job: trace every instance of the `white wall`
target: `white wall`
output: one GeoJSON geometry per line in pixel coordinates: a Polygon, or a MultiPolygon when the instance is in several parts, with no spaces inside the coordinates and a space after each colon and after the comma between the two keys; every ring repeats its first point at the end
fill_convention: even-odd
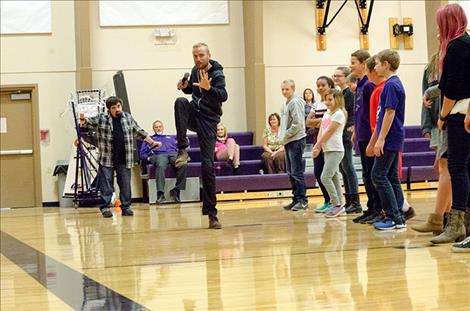
{"type": "Polygon", "coordinates": [[[244,87],[244,52],[243,17],[242,2],[232,0],[229,7],[230,21],[229,25],[183,26],[177,26],[171,27],[176,31],[177,41],[176,45],[155,45],[153,34],[155,27],[99,27],[98,4],[94,3],[92,7],[91,19],[92,23],[91,27],[93,82],[94,87],[104,87],[113,93],[112,75],[118,70],[123,70],[132,113],[135,118],[142,127],[151,130],[151,123],[158,118],[163,121],[168,133],[175,133],[173,105],[176,98],[185,94],[176,90],[176,84],[185,72],[189,72],[194,64],[192,58],[192,45],[200,41],[205,42],[209,45],[213,59],[217,60],[224,66],[229,99],[224,105],[224,114],[222,118],[230,130],[246,130],[246,125],[244,87]]]}
{"type": "Polygon", "coordinates": [[[43,201],[58,201],[57,178],[52,176],[56,161],[69,158],[73,136],[73,128],[69,118],[63,119],[59,115],[63,112],[71,91],[75,90],[75,72],[76,68],[75,57],[74,12],[74,6],[72,1],[51,1],[52,27],[52,34],[36,35],[4,35],[0,36],[1,72],[1,85],[16,84],[38,84],[39,106],[39,123],[40,129],[50,129],[50,141],[46,143],[40,142],[42,190],[43,201]]]}
{"type": "MultiPolygon", "coordinates": [[[[351,53],[359,48],[359,28],[358,15],[353,2],[349,1],[327,30],[327,51],[317,51],[316,46],[315,15],[315,1],[264,1],[264,47],[266,71],[266,114],[277,111],[284,100],[280,92],[280,83],[287,78],[296,80],[298,95],[302,94],[303,89],[309,87],[315,90],[315,81],[318,76],[323,75],[332,76],[334,69],[338,66],[348,65],[351,53]]],[[[400,49],[401,63],[398,73],[405,86],[407,96],[406,109],[406,124],[420,124],[421,94],[421,84],[422,72],[427,61],[426,36],[426,21],[424,1],[376,1],[374,5],[369,33],[370,49],[371,55],[389,47],[389,40],[388,17],[398,17],[400,22],[402,17],[413,17],[414,33],[414,50],[409,50],[400,49]]],[[[329,20],[343,2],[333,1],[330,9],[329,20]]]]}

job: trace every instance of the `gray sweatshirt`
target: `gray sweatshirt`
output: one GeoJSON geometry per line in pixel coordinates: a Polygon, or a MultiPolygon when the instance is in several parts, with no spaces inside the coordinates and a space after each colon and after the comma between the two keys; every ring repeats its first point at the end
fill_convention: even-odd
{"type": "Polygon", "coordinates": [[[305,102],[301,97],[294,95],[281,107],[281,114],[280,139],[283,145],[285,145],[291,142],[296,141],[305,137],[306,136],[305,129],[305,121],[304,110],[305,102]]]}

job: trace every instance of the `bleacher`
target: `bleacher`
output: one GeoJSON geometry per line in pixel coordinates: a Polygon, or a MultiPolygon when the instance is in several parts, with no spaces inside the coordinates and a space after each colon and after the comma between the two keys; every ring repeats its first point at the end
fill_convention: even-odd
{"type": "MultiPolygon", "coordinates": [[[[232,132],[228,134],[240,145],[240,164],[239,175],[232,175],[232,167],[225,161],[215,161],[216,175],[216,191],[219,193],[253,191],[267,191],[291,189],[287,174],[264,174],[265,169],[261,157],[263,150],[262,146],[253,144],[253,134],[249,132],[232,132]]],[[[429,140],[422,137],[420,126],[407,126],[406,131],[403,155],[402,181],[409,185],[414,182],[436,180],[433,165],[435,157],[435,152],[429,148],[429,140]]],[[[188,177],[199,177],[201,172],[200,151],[196,134],[188,134],[189,144],[188,152],[192,160],[188,164],[188,177]]],[[[311,153],[306,151],[304,155],[305,176],[308,189],[317,186],[311,165],[306,163],[311,163],[311,153]]],[[[148,187],[148,180],[155,179],[155,170],[152,164],[144,164],[142,178],[144,182],[144,187],[148,187]]],[[[166,178],[175,178],[175,171],[170,165],[166,171],[166,178]]],[[[359,180],[361,184],[361,177],[359,156],[355,156],[355,161],[359,180]]]]}

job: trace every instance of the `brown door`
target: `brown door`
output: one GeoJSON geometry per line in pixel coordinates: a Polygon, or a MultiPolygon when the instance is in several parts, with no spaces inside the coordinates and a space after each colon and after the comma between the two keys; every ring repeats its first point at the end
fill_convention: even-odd
{"type": "Polygon", "coordinates": [[[0,112],[0,185],[1,190],[0,197],[0,205],[2,208],[23,207],[34,207],[36,201],[34,155],[33,111],[31,91],[15,92],[1,91],[0,112]]]}

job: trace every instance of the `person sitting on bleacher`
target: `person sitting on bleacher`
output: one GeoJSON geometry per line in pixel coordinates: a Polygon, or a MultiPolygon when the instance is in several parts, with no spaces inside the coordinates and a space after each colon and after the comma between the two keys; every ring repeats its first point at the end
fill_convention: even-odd
{"type": "MultiPolygon", "coordinates": [[[[169,136],[163,134],[164,127],[161,121],[158,120],[153,123],[153,129],[155,133],[151,138],[155,141],[161,143],[160,147],[152,149],[148,143],[144,142],[141,147],[140,154],[141,161],[147,161],[153,164],[156,170],[155,174],[157,193],[157,198],[156,203],[161,204],[165,199],[164,191],[165,187],[165,173],[168,163],[175,167],[175,162],[178,149],[176,138],[169,136]]],[[[180,197],[180,191],[186,189],[187,164],[185,164],[180,167],[175,169],[176,171],[176,185],[169,193],[170,197],[177,202],[181,202],[180,197]]]]}
{"type": "Polygon", "coordinates": [[[263,135],[264,140],[263,143],[263,147],[264,151],[262,155],[263,162],[268,174],[272,174],[281,173],[285,172],[285,156],[284,147],[281,142],[279,138],[280,116],[276,113],[272,113],[268,118],[268,123],[269,127],[265,128],[263,135]]]}
{"type": "Polygon", "coordinates": [[[226,127],[221,122],[217,126],[217,137],[215,149],[215,159],[218,161],[228,161],[232,167],[234,176],[239,174],[238,170],[240,165],[240,147],[233,138],[228,138],[226,127]]]}

